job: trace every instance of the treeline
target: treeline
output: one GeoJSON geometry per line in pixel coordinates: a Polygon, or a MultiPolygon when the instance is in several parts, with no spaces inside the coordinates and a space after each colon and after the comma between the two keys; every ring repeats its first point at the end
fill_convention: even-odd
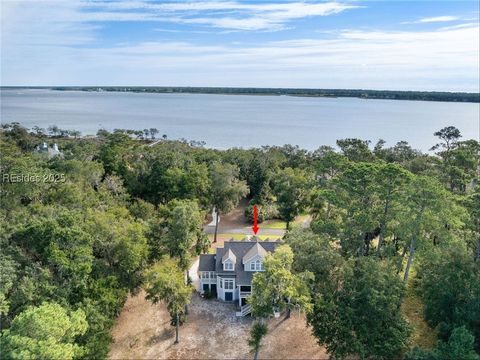
{"type": "Polygon", "coordinates": [[[219,87],[135,87],[107,86],[105,87],[55,87],[51,89],[62,91],[72,90],[83,91],[112,91],[127,92],[150,93],[175,93],[220,94],[243,95],[282,95],[312,97],[350,97],[370,99],[411,100],[433,101],[456,102],[480,102],[480,93],[451,92],[408,91],[375,90],[361,89],[312,89],[290,88],[241,88],[219,87]]]}
{"type": "MultiPolygon", "coordinates": [[[[290,225],[298,214],[309,213],[313,218],[309,229],[291,229],[284,240],[288,247],[266,263],[265,278],[258,276],[254,281],[274,284],[280,273],[288,286],[288,293],[278,293],[278,287],[253,287],[270,291],[253,295],[263,306],[254,311],[260,315],[271,314],[271,310],[303,309],[318,341],[334,357],[392,358],[405,356],[409,359],[475,358],[480,346],[480,234],[479,143],[474,140],[462,140],[459,129],[448,127],[436,132],[435,156],[421,153],[402,141],[389,148],[381,139],[374,146],[362,139],[337,140],[338,150],[323,146],[312,153],[291,145],[244,149],[216,150],[164,138],[152,146],[132,138],[128,131],[99,132],[95,138],[54,137],[64,156],[50,159],[34,151],[35,146],[51,138],[14,124],[5,126],[1,133],[2,196],[1,217],[1,345],[6,358],[104,358],[108,352],[111,327],[127,296],[146,284],[148,297],[154,302],[166,300],[174,325],[189,321],[184,308],[188,302],[189,284],[182,284],[182,275],[194,255],[207,251],[210,245],[202,229],[206,214],[214,204],[221,213],[229,212],[244,195],[258,205],[263,218],[280,217],[290,225]],[[424,306],[424,319],[438,334],[438,345],[431,349],[411,348],[410,335],[413,330],[402,310],[402,304],[414,295],[424,306]],[[7,174],[33,174],[42,175],[65,173],[65,182],[10,182],[7,174]]],[[[261,324],[255,326],[251,343],[254,350],[259,350],[265,329],[261,324]]]]}
{"type": "MultiPolygon", "coordinates": [[[[48,136],[52,138],[67,138],[69,137],[78,138],[82,136],[81,132],[77,130],[64,129],[60,128],[56,125],[50,125],[47,129],[38,126],[34,126],[31,130],[36,137],[43,137],[48,136]]],[[[134,138],[141,140],[149,139],[153,140],[157,138],[159,131],[157,128],[150,128],[141,130],[123,129],[115,129],[114,132],[119,132],[124,133],[134,138]]],[[[97,136],[107,135],[109,132],[103,129],[101,129],[97,132],[97,136]]],[[[6,125],[7,127],[18,126],[20,123],[13,123],[6,125]]],[[[167,135],[163,134],[161,138],[166,139],[167,135]]],[[[35,142],[34,138],[32,142],[35,142]]]]}

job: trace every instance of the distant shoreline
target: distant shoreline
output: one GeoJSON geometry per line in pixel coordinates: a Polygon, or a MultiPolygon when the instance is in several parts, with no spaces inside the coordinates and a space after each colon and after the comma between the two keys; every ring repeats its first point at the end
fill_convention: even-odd
{"type": "Polygon", "coordinates": [[[451,102],[457,102],[480,103],[480,93],[452,92],[405,91],[381,90],[345,89],[313,89],[291,88],[259,88],[215,87],[153,87],[131,86],[60,86],[2,86],[0,89],[4,90],[25,89],[45,89],[59,91],[114,92],[150,93],[195,94],[243,95],[272,96],[319,97],[337,98],[338,97],[349,97],[365,99],[408,100],[451,102]]]}

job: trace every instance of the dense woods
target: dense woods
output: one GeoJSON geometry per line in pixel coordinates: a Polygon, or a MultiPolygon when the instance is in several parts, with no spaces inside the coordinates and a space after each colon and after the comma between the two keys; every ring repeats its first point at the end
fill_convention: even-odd
{"type": "MultiPolygon", "coordinates": [[[[259,320],[278,310],[303,310],[316,339],[334,357],[433,359],[455,358],[478,359],[480,351],[480,194],[479,173],[480,145],[477,140],[461,138],[460,130],[448,126],[432,135],[432,154],[424,154],[402,141],[388,148],[381,139],[374,145],[364,139],[339,139],[338,149],[322,146],[312,153],[291,145],[243,149],[216,150],[181,141],[159,140],[154,146],[148,136],[136,139],[132,130],[99,131],[96,137],[83,138],[78,134],[56,132],[48,137],[42,129],[27,130],[18,124],[6,124],[1,131],[0,301],[2,357],[14,359],[33,358],[106,358],[111,340],[110,330],[128,295],[144,287],[152,302],[166,302],[174,326],[185,322],[190,286],[183,277],[193,257],[209,250],[210,242],[202,230],[206,216],[215,204],[220,213],[230,212],[244,196],[259,206],[261,219],[280,218],[290,224],[282,246],[265,263],[266,271],[253,279],[259,290],[250,299],[259,320]],[[422,316],[439,340],[433,348],[419,348],[410,339],[415,330],[401,307],[410,295],[420,299],[422,316]],[[42,142],[57,143],[63,154],[51,158],[35,149],[42,142]],[[308,228],[293,227],[292,222],[298,214],[311,214],[312,220],[308,228]]],[[[257,355],[267,328],[261,320],[254,325],[250,342],[257,355]]],[[[251,206],[245,212],[251,219],[251,206]]]]}

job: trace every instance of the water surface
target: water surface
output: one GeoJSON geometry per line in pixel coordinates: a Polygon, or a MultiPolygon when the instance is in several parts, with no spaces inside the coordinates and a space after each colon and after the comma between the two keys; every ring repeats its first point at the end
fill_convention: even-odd
{"type": "Polygon", "coordinates": [[[321,145],[335,145],[335,139],[354,137],[376,141],[382,137],[390,145],[404,139],[414,147],[426,151],[436,142],[433,132],[449,125],[458,127],[465,138],[479,139],[480,104],[442,102],[384,100],[348,98],[319,98],[280,96],[219,95],[205,94],[172,94],[66,91],[20,89],[2,89],[1,94],[1,123],[18,122],[29,128],[36,125],[45,128],[54,124],[62,128],[79,130],[84,134],[94,134],[101,128],[112,130],[116,128],[133,129],[158,128],[160,137],[163,133],[172,139],[184,138],[188,140],[205,141],[207,146],[221,148],[292,144],[311,150],[321,145]]]}

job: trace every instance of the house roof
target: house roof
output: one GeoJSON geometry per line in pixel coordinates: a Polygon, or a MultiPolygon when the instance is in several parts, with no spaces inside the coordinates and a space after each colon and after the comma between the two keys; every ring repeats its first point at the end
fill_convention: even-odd
{"type": "Polygon", "coordinates": [[[198,270],[201,271],[215,271],[215,254],[202,254],[204,255],[200,255],[199,264],[199,266],[198,270]]]}
{"type": "MultiPolygon", "coordinates": [[[[232,240],[224,242],[224,248],[216,248],[215,270],[217,275],[224,276],[235,275],[237,285],[250,285],[254,272],[244,271],[244,266],[242,262],[236,262],[235,264],[234,271],[223,271],[223,262],[222,260],[225,255],[230,252],[237,258],[243,259],[252,248],[256,247],[257,243],[256,241],[237,241],[232,240]]],[[[280,243],[279,241],[261,241],[260,244],[266,253],[273,252],[280,243]]],[[[199,257],[202,258],[203,254],[199,257]]]]}
{"type": "Polygon", "coordinates": [[[259,255],[263,258],[267,253],[267,252],[262,246],[259,242],[255,242],[257,243],[252,247],[248,251],[243,257],[243,264],[247,263],[250,260],[256,256],[259,255]]]}
{"type": "Polygon", "coordinates": [[[222,263],[229,259],[234,263],[236,263],[236,257],[234,253],[233,253],[231,249],[227,249],[229,250],[222,256],[222,263]]]}

